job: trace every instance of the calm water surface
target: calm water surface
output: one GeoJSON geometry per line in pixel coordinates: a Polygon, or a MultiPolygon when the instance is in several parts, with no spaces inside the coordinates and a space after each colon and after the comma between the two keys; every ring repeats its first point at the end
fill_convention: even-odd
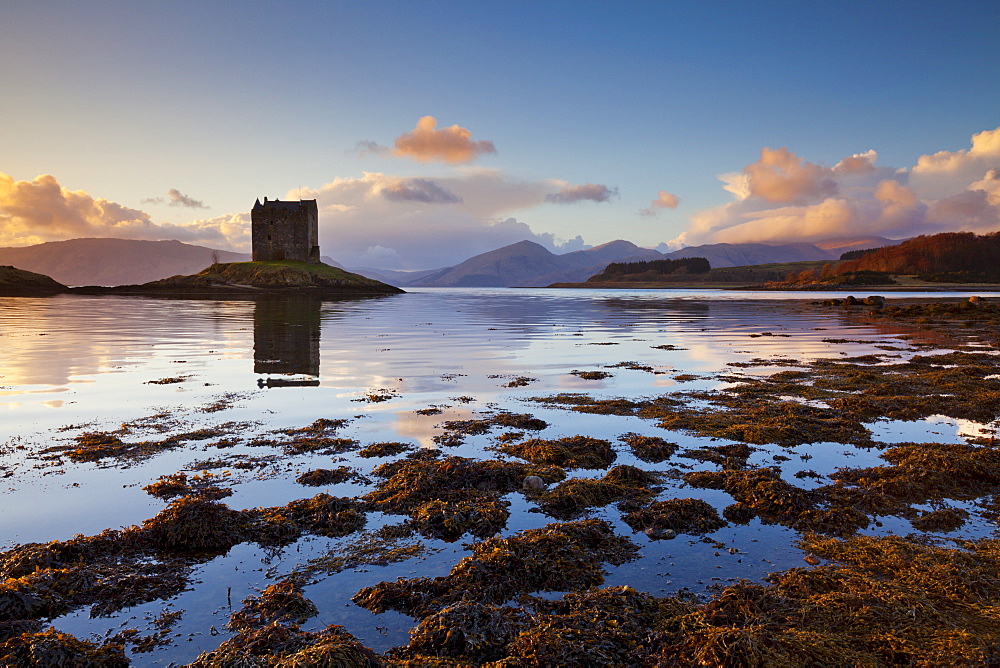
{"type": "MultiPolygon", "coordinates": [[[[674,466],[639,463],[616,438],[627,431],[662,436],[691,448],[711,441],[662,430],[638,418],[578,414],[540,408],[525,398],[563,392],[634,397],[723,386],[718,374],[774,372],[776,367],[738,369],[726,364],[760,358],[814,359],[875,352],[873,344],[897,345],[903,358],[913,354],[900,334],[832,309],[816,309],[807,303],[828,295],[687,291],[454,290],[428,289],[391,297],[339,302],[302,300],[214,301],[106,297],[0,298],[0,463],[3,467],[0,538],[4,545],[54,540],[137,524],[165,506],[140,488],[175,471],[198,471],[201,460],[262,452],[240,445],[221,451],[196,442],[130,466],[107,460],[89,465],[41,458],[43,448],[68,443],[82,431],[107,430],[152,416],[177,432],[228,422],[243,422],[242,436],[309,424],[318,418],[351,419],[340,435],[368,443],[393,440],[433,447],[442,422],[496,409],[533,413],[550,424],[543,438],[585,434],[615,441],[619,462],[662,471],[674,466]],[[569,372],[601,369],[625,361],[653,367],[654,372],[614,368],[610,379],[587,381],[569,372]],[[415,410],[440,406],[442,415],[419,415],[415,410]],[[376,403],[367,399],[373,394],[392,398],[376,403]],[[526,386],[506,386],[522,376],[526,386]]],[[[195,588],[169,602],[156,601],[110,617],[91,620],[85,610],[54,621],[57,628],[84,637],[98,637],[124,624],[138,624],[168,606],[185,610],[176,646],[133,657],[138,666],[187,661],[222,642],[210,629],[223,629],[233,605],[341,540],[309,537],[277,553],[245,544],[200,567],[195,588]]],[[[595,512],[643,547],[642,560],[609,570],[608,584],[626,584],[655,593],[687,587],[697,591],[738,577],[758,579],[769,572],[803,564],[790,529],[753,523],[712,533],[711,540],[738,547],[736,555],[689,536],[656,543],[628,529],[612,506],[595,512]]],[[[420,560],[348,571],[314,582],[305,592],[323,611],[313,626],[339,622],[377,650],[406,642],[412,619],[393,613],[375,616],[349,602],[358,588],[402,576],[444,575],[466,552],[460,543],[425,542],[433,553],[420,560]]],[[[266,470],[227,472],[235,494],[224,501],[235,508],[279,505],[323,491],[340,496],[365,492],[352,483],[315,489],[295,484],[298,472],[330,465],[330,457],[282,457],[266,470]]],[[[783,474],[876,464],[877,453],[829,443],[781,449],[783,474]]],[[[977,427],[945,420],[872,425],[876,439],[948,442],[977,427]]],[[[504,535],[550,522],[519,494],[510,494],[512,516],[504,535]]],[[[672,486],[661,498],[699,496],[721,509],[732,500],[722,492],[672,486]]],[[[448,452],[465,456],[492,457],[490,436],[480,436],[448,452]]],[[[388,459],[362,459],[349,452],[340,463],[367,471],[388,459]]],[[[763,448],[753,462],[766,463],[780,450],[763,448]]],[[[368,529],[402,519],[371,516],[368,529]]],[[[881,531],[908,531],[889,522],[881,531]]],[[[965,530],[983,531],[972,521],[965,530]]]]}

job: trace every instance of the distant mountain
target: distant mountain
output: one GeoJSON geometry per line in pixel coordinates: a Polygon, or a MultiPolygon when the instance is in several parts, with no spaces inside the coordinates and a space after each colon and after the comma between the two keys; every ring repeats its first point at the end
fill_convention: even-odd
{"type": "MultiPolygon", "coordinates": [[[[410,285],[433,274],[437,274],[451,268],[426,270],[406,271],[385,269],[366,267],[352,267],[348,270],[372,279],[395,285],[410,285]]],[[[337,264],[335,263],[327,262],[327,264],[337,264]]]]}
{"type": "Polygon", "coordinates": [[[720,243],[689,247],[665,254],[664,258],[671,259],[702,257],[707,258],[713,268],[779,263],[836,259],[840,253],[834,255],[810,243],[800,243],[773,245],[756,243],[734,244],[720,243]]]}
{"type": "Polygon", "coordinates": [[[856,238],[844,238],[832,239],[816,242],[816,246],[838,257],[844,252],[874,248],[893,246],[901,243],[901,240],[894,240],[877,236],[865,236],[856,238]]]}
{"type": "Polygon", "coordinates": [[[194,274],[211,265],[215,253],[219,262],[236,262],[249,260],[251,255],[219,250],[173,241],[151,241],[102,238],[84,238],[64,241],[42,243],[34,246],[0,248],[0,265],[11,265],[21,269],[46,275],[63,284],[72,286],[93,285],[109,286],[139,284],[177,275],[194,274]]]}
{"type": "Polygon", "coordinates": [[[876,236],[866,236],[855,238],[839,238],[810,243],[769,244],[757,243],[729,244],[723,243],[688,247],[664,254],[665,259],[673,259],[696,257],[705,257],[714,268],[780,263],[827,260],[838,260],[841,254],[848,251],[896,245],[899,241],[876,236]]]}
{"type": "Polygon", "coordinates": [[[537,243],[524,241],[475,256],[453,267],[442,269],[416,280],[412,280],[401,285],[425,287],[481,287],[544,286],[559,281],[582,281],[600,270],[610,262],[634,259],[655,259],[663,257],[660,253],[649,249],[643,249],[628,241],[618,240],[590,249],[557,255],[537,243]]]}

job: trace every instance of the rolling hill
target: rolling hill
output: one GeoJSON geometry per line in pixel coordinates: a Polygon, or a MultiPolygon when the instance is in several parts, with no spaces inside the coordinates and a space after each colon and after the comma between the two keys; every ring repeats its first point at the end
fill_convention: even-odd
{"type": "Polygon", "coordinates": [[[104,238],[83,238],[64,241],[49,242],[27,247],[0,248],[0,265],[11,265],[20,269],[46,275],[63,284],[71,286],[91,285],[112,286],[144,283],[176,275],[195,274],[213,263],[213,253],[217,253],[219,262],[236,262],[250,260],[250,255],[224,251],[173,241],[151,241],[104,238]]]}
{"type": "Polygon", "coordinates": [[[578,281],[598,272],[610,262],[629,259],[655,259],[663,256],[656,251],[641,248],[627,241],[619,240],[586,250],[557,255],[540,245],[530,241],[523,241],[475,256],[453,267],[443,269],[405,285],[425,287],[502,287],[521,286],[525,287],[544,286],[557,281],[578,281]]]}

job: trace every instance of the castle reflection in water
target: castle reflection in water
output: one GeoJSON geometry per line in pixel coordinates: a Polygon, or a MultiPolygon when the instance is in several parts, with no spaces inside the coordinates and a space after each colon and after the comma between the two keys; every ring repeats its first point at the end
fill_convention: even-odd
{"type": "Polygon", "coordinates": [[[261,299],[256,301],[254,311],[254,373],[287,377],[258,378],[258,385],[262,387],[305,386],[319,386],[321,319],[321,301],[317,299],[285,299],[261,299]]]}

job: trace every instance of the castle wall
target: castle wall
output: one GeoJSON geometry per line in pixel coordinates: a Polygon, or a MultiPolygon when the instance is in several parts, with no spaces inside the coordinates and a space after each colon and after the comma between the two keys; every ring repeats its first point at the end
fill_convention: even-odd
{"type": "Polygon", "coordinates": [[[288,260],[319,263],[318,228],[318,209],[316,200],[304,200],[297,202],[269,201],[265,199],[264,204],[257,203],[251,211],[253,260],[258,261],[288,260]]]}

